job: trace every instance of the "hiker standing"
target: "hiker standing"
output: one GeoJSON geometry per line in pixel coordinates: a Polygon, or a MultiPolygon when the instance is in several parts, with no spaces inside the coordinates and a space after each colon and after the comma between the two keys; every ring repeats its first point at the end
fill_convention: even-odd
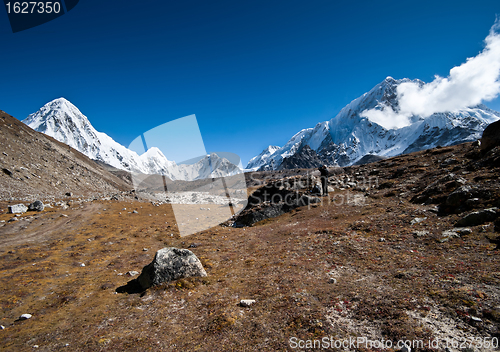
{"type": "Polygon", "coordinates": [[[318,170],[319,170],[321,175],[321,179],[323,195],[328,195],[328,184],[327,184],[329,173],[326,165],[322,165],[318,170]]]}

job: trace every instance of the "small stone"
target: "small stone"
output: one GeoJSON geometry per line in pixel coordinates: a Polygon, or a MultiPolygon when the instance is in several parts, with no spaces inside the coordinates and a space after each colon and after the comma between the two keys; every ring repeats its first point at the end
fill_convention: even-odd
{"type": "Polygon", "coordinates": [[[143,248],[142,251],[148,251],[148,249],[147,248],[143,248]]]}
{"type": "Polygon", "coordinates": [[[382,237],[381,239],[380,237],[378,241],[381,242],[385,242],[385,238],[382,237]]]}
{"type": "Polygon", "coordinates": [[[67,217],[69,216],[65,214],[61,214],[60,217],[67,217]]]}
{"type": "Polygon", "coordinates": [[[8,222],[20,221],[19,220],[17,217],[14,217],[10,219],[9,220],[8,222]]]}
{"type": "Polygon", "coordinates": [[[461,236],[458,233],[452,230],[447,230],[442,232],[442,236],[447,237],[454,238],[458,238],[461,236]]]}
{"type": "Polygon", "coordinates": [[[36,200],[28,206],[28,209],[34,211],[43,211],[44,209],[44,204],[40,200],[36,200]]]}
{"type": "Polygon", "coordinates": [[[423,237],[429,234],[429,232],[424,230],[422,231],[416,231],[412,233],[417,237],[423,237]]]}
{"type": "Polygon", "coordinates": [[[469,228],[453,228],[452,231],[453,231],[461,235],[461,236],[466,235],[468,235],[472,233],[472,230],[469,228]]]}
{"type": "Polygon", "coordinates": [[[24,313],[26,314],[22,314],[19,318],[19,320],[26,320],[32,318],[32,315],[30,314],[24,313]]]}
{"type": "Polygon", "coordinates": [[[1,325],[0,326],[0,330],[4,330],[5,328],[5,326],[1,325]]]}
{"type": "Polygon", "coordinates": [[[139,212],[137,210],[133,210],[133,212],[131,212],[137,214],[139,212]]]}
{"type": "Polygon", "coordinates": [[[78,266],[83,267],[85,267],[85,265],[86,264],[82,263],[78,266]]]}
{"type": "Polygon", "coordinates": [[[72,195],[72,192],[68,192],[64,194],[67,195],[65,196],[72,197],[73,193],[72,195]]]}
{"type": "Polygon", "coordinates": [[[131,277],[135,276],[139,274],[139,272],[135,271],[130,271],[125,274],[131,277]]]}
{"type": "Polygon", "coordinates": [[[409,223],[412,225],[419,223],[427,219],[427,217],[423,217],[425,218],[415,218],[409,223]]]}
{"type": "Polygon", "coordinates": [[[29,209],[23,204],[16,204],[18,205],[13,205],[8,207],[8,213],[13,213],[11,214],[20,213],[24,213],[29,209]]]}
{"type": "Polygon", "coordinates": [[[329,282],[330,284],[334,284],[338,282],[337,281],[335,278],[329,278],[329,282]]]}
{"type": "Polygon", "coordinates": [[[251,299],[242,299],[240,302],[240,306],[243,307],[249,307],[253,305],[256,301],[251,299]]]}
{"type": "Polygon", "coordinates": [[[475,322],[482,322],[482,319],[478,317],[472,316],[471,315],[471,320],[475,322]]]}

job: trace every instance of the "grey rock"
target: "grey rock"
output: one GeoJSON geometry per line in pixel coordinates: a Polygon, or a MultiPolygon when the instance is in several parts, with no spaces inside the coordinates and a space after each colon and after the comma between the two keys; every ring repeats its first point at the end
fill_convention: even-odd
{"type": "Polygon", "coordinates": [[[422,231],[414,231],[413,234],[417,237],[423,237],[429,234],[429,232],[424,230],[422,231]]]}
{"type": "Polygon", "coordinates": [[[30,314],[24,313],[26,314],[22,314],[19,318],[19,320],[26,320],[32,318],[32,315],[30,314]]]}
{"type": "Polygon", "coordinates": [[[481,225],[487,222],[494,221],[498,216],[498,208],[491,208],[487,209],[484,209],[480,211],[473,212],[467,215],[463,218],[456,222],[455,227],[461,227],[474,226],[481,225]]]}
{"type": "Polygon", "coordinates": [[[415,218],[412,220],[411,220],[410,224],[413,225],[421,222],[427,219],[427,217],[421,218],[417,218],[419,217],[415,218]]]}
{"type": "Polygon", "coordinates": [[[240,306],[245,307],[249,307],[253,305],[256,301],[251,299],[244,299],[240,301],[240,306]]]}
{"type": "Polygon", "coordinates": [[[442,232],[442,236],[438,241],[442,243],[447,241],[452,238],[460,238],[460,234],[454,231],[450,230],[447,230],[442,232]]]}
{"type": "Polygon", "coordinates": [[[143,268],[142,272],[137,280],[144,290],[152,286],[171,281],[183,278],[197,276],[205,277],[207,274],[201,263],[194,253],[187,249],[181,249],[170,247],[169,247],[158,250],[152,262],[143,268]]]}
{"type": "Polygon", "coordinates": [[[20,213],[24,213],[29,209],[23,204],[16,204],[18,205],[13,205],[8,207],[8,213],[13,213],[11,214],[20,213]]]}
{"type": "Polygon", "coordinates": [[[131,213],[133,213],[137,214],[138,212],[139,211],[135,210],[131,213]]]}
{"type": "Polygon", "coordinates": [[[43,211],[44,209],[44,204],[40,200],[36,200],[28,206],[28,209],[34,211],[43,211]]]}
{"type": "Polygon", "coordinates": [[[126,273],[126,275],[132,277],[140,274],[138,273],[140,272],[134,271],[130,271],[126,273]]]}

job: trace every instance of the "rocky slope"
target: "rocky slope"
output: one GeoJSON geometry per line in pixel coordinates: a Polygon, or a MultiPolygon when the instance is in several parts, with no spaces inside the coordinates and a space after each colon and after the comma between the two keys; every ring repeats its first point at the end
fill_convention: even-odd
{"type": "Polygon", "coordinates": [[[0,175],[0,199],[6,200],[11,198],[29,200],[42,199],[49,199],[63,197],[69,192],[76,196],[111,195],[131,190],[130,184],[112,174],[78,151],[41,133],[35,131],[15,118],[0,110],[0,140],[2,141],[0,149],[0,163],[2,171],[0,175]]]}
{"type": "Polygon", "coordinates": [[[284,146],[278,149],[273,148],[252,159],[246,168],[254,170],[279,169],[284,159],[297,153],[303,145],[307,145],[316,152],[319,158],[326,164],[344,166],[353,164],[367,154],[371,154],[388,157],[436,147],[453,145],[468,141],[479,139],[484,128],[490,123],[500,119],[500,113],[481,105],[452,112],[437,113],[425,118],[418,116],[411,116],[408,124],[401,125],[401,127],[387,128],[370,120],[364,114],[367,110],[388,108],[398,112],[397,88],[400,84],[411,82],[422,85],[422,81],[405,79],[397,80],[389,77],[366,93],[353,101],[345,107],[331,120],[319,123],[313,128],[304,129],[291,138],[284,146]]]}
{"type": "MultiPolygon", "coordinates": [[[[330,198],[320,197],[320,202],[294,208],[290,211],[243,228],[230,227],[228,223],[185,237],[180,237],[170,205],[135,201],[94,201],[64,209],[57,207],[25,214],[12,221],[13,214],[0,213],[0,319],[3,349],[9,351],[36,349],[40,351],[70,350],[74,351],[201,350],[275,351],[300,350],[292,341],[347,341],[354,336],[365,337],[371,341],[392,341],[394,351],[399,340],[410,341],[412,352],[450,351],[462,352],[458,345],[473,342],[473,351],[492,351],[477,344],[500,337],[500,278],[498,210],[490,210],[500,206],[500,146],[483,152],[477,144],[466,144],[411,153],[365,165],[332,169],[330,198]],[[124,290],[135,274],[151,262],[156,251],[165,247],[190,249],[200,260],[208,276],[176,280],[136,293],[124,290]],[[485,217],[459,229],[456,223],[484,211],[498,218],[485,217]],[[239,304],[242,299],[256,300],[249,308],[239,304]],[[25,313],[33,316],[26,320],[18,320],[25,313]]],[[[316,176],[314,170],[274,171],[249,173],[255,187],[285,195],[296,186],[306,191],[316,176]]],[[[188,205],[194,217],[201,217],[207,212],[198,205],[188,205]]],[[[381,350],[363,346],[352,350],[376,351],[381,350]]],[[[0,210],[9,204],[0,201],[0,210]]]]}

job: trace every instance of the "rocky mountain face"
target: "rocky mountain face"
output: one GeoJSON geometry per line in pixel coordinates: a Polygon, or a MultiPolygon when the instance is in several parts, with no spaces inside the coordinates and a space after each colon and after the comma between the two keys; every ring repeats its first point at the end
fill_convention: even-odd
{"type": "Polygon", "coordinates": [[[7,200],[12,199],[23,200],[48,199],[64,197],[66,193],[70,193],[74,196],[107,196],[130,191],[130,185],[112,174],[80,152],[48,136],[33,130],[15,118],[0,110],[0,139],[2,143],[0,149],[0,200],[7,200]]]}
{"type": "Polygon", "coordinates": [[[146,174],[161,174],[172,180],[195,180],[210,177],[227,176],[240,173],[241,169],[227,160],[215,154],[207,155],[196,163],[189,165],[177,165],[174,161],[168,160],[159,148],[151,147],[141,155],[123,146],[104,133],[98,132],[91,124],[87,117],[81,113],[79,109],[66,99],[58,98],[44,105],[41,109],[27,117],[23,122],[35,130],[50,136],[76,149],[90,158],[122,170],[146,174]]]}
{"type": "Polygon", "coordinates": [[[405,79],[397,80],[389,77],[366,93],[353,101],[345,107],[331,120],[319,123],[313,128],[304,129],[295,135],[281,148],[271,147],[251,160],[246,169],[255,170],[278,170],[285,159],[297,153],[303,145],[307,145],[317,154],[319,159],[328,165],[336,165],[345,166],[354,164],[364,156],[369,154],[387,157],[414,152],[439,146],[448,146],[479,139],[482,132],[488,124],[500,119],[500,113],[481,105],[451,112],[437,113],[425,118],[418,116],[411,116],[409,125],[403,127],[387,129],[362,115],[367,110],[383,107],[389,107],[394,111],[398,111],[397,87],[402,83],[411,82],[422,85],[422,81],[405,79]]]}
{"type": "Polygon", "coordinates": [[[308,169],[313,168],[317,168],[323,165],[323,161],[318,157],[317,153],[313,150],[307,145],[304,145],[298,152],[288,157],[284,158],[282,163],[278,167],[279,170],[288,169],[293,169],[306,168],[308,169]]]}

